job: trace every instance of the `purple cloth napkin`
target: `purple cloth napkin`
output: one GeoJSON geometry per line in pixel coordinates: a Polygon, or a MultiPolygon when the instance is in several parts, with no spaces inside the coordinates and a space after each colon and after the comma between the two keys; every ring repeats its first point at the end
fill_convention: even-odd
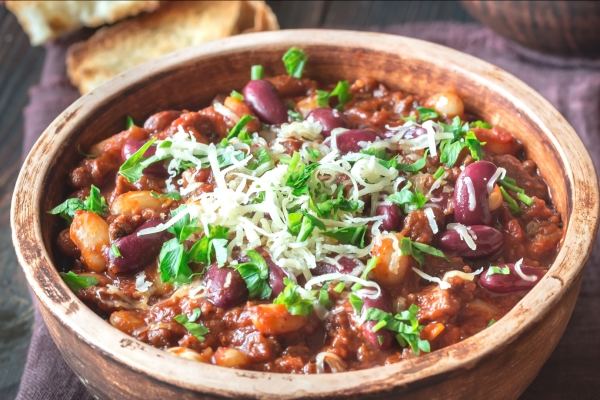
{"type": "MultiPolygon", "coordinates": [[[[373,30],[419,38],[448,46],[486,60],[508,71],[523,80],[543,95],[565,116],[579,134],[594,159],[600,158],[600,64],[600,60],[567,59],[542,55],[524,49],[501,38],[488,29],[480,26],[438,22],[434,23],[418,23],[373,30]]],[[[580,296],[564,335],[558,346],[535,380],[522,396],[521,400],[542,399],[596,399],[600,390],[600,321],[597,317],[600,313],[600,239],[598,239],[586,270],[580,296]]],[[[93,398],[65,363],[51,338],[36,306],[34,334],[17,400],[64,400],[93,398]]],[[[57,41],[46,46],[47,54],[40,84],[31,89],[30,103],[25,110],[25,128],[24,153],[28,152],[38,137],[54,118],[79,96],[66,78],[64,63],[66,49],[71,40],[57,41]]]]}

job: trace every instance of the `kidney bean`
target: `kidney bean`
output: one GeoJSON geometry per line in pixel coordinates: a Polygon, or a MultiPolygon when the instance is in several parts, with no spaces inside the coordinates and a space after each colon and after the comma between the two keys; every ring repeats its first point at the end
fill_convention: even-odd
{"type": "Polygon", "coordinates": [[[181,116],[181,111],[168,110],[162,111],[152,115],[145,122],[143,128],[151,132],[156,133],[165,129],[169,127],[173,121],[181,116]]]}
{"type": "Polygon", "coordinates": [[[237,270],[227,267],[219,268],[217,263],[212,263],[204,276],[204,280],[208,287],[208,296],[214,305],[221,308],[230,308],[238,305],[246,301],[249,293],[245,282],[237,270]]]}
{"type": "Polygon", "coordinates": [[[313,276],[318,276],[331,273],[336,273],[349,274],[359,265],[357,261],[350,257],[341,257],[338,259],[338,263],[342,268],[340,269],[335,265],[321,261],[317,263],[316,267],[310,270],[313,276]]]}
{"type": "Polygon", "coordinates": [[[452,193],[445,192],[441,189],[436,189],[432,194],[433,197],[425,204],[435,207],[439,207],[441,210],[446,211],[448,207],[452,202],[452,193]]]}
{"type": "Polygon", "coordinates": [[[259,119],[269,124],[281,124],[288,121],[288,108],[281,99],[277,90],[271,82],[263,79],[249,81],[242,91],[246,102],[259,119]]]}
{"type": "MultiPolygon", "coordinates": [[[[340,153],[344,154],[352,152],[357,153],[364,148],[360,147],[358,142],[374,142],[380,137],[374,132],[369,130],[359,129],[352,129],[344,132],[336,136],[336,143],[340,153]]],[[[329,138],[324,141],[324,145],[331,146],[331,139],[329,138]]]]}
{"type": "Polygon", "coordinates": [[[522,279],[520,275],[515,271],[515,263],[508,263],[506,264],[499,264],[496,266],[502,268],[507,267],[511,270],[508,275],[499,274],[487,275],[489,269],[484,271],[481,276],[479,281],[482,287],[494,293],[507,293],[527,290],[531,290],[545,274],[541,269],[534,267],[521,264],[520,268],[523,274],[536,277],[535,281],[529,281],[522,279]]]}
{"type": "Polygon", "coordinates": [[[500,251],[503,246],[503,236],[501,232],[491,227],[483,225],[474,225],[467,228],[474,233],[472,237],[476,245],[476,249],[471,249],[456,230],[449,230],[440,234],[438,238],[438,247],[447,254],[471,259],[490,256],[500,251]]]}
{"type": "MultiPolygon", "coordinates": [[[[123,146],[121,152],[122,160],[125,161],[128,159],[143,146],[147,142],[139,140],[128,140],[123,146]]],[[[166,168],[162,162],[157,162],[152,164],[146,168],[141,172],[144,174],[151,175],[164,178],[167,178],[169,175],[166,168]]],[[[144,157],[154,156],[156,152],[156,146],[151,146],[144,152],[144,157]]]]}
{"type": "Polygon", "coordinates": [[[289,278],[285,271],[274,262],[270,256],[264,257],[269,269],[269,285],[272,290],[271,300],[275,298],[285,289],[284,278],[289,278]]]}
{"type": "Polygon", "coordinates": [[[315,122],[319,122],[323,127],[321,134],[324,137],[329,137],[333,129],[340,128],[348,128],[348,122],[342,113],[335,109],[327,108],[316,108],[307,115],[307,119],[311,117],[313,118],[315,122]]]}
{"type": "Polygon", "coordinates": [[[489,208],[488,199],[487,184],[489,180],[494,174],[497,168],[495,165],[487,161],[478,161],[467,166],[457,179],[454,194],[454,217],[457,222],[468,226],[477,225],[491,225],[492,219],[489,208]],[[470,204],[470,191],[466,182],[470,179],[474,193],[474,204],[470,204]]]}
{"type": "Polygon", "coordinates": [[[381,204],[377,206],[375,216],[384,216],[384,218],[380,227],[389,232],[396,231],[400,231],[402,228],[404,216],[398,205],[394,204],[381,204]]]}
{"type": "Polygon", "coordinates": [[[118,239],[113,243],[118,247],[121,257],[115,257],[110,248],[105,251],[108,259],[111,272],[116,273],[132,274],[136,273],[154,261],[159,254],[163,244],[173,236],[165,231],[147,235],[139,236],[136,234],[143,229],[155,227],[164,222],[160,219],[154,219],[144,223],[132,233],[118,239]]]}
{"type": "MultiPolygon", "coordinates": [[[[377,321],[365,321],[361,326],[362,331],[366,339],[379,350],[386,350],[391,347],[394,337],[391,331],[383,328],[375,332],[372,331],[373,326],[379,322],[377,321]],[[381,343],[379,337],[382,336],[381,343]]],[[[366,313],[369,308],[377,308],[383,311],[390,313],[392,312],[392,299],[389,293],[385,289],[381,288],[381,295],[374,299],[371,299],[367,297],[362,298],[363,302],[362,313],[366,313]]]]}

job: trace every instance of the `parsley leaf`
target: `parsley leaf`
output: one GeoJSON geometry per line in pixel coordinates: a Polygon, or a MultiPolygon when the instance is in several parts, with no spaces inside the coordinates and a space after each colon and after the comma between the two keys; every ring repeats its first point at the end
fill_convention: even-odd
{"type": "Polygon", "coordinates": [[[448,261],[447,257],[445,256],[443,252],[431,246],[416,242],[411,241],[410,238],[402,238],[400,242],[401,242],[401,255],[410,255],[422,266],[424,262],[424,254],[428,254],[439,258],[443,258],[448,261]]]}
{"type": "Polygon", "coordinates": [[[148,166],[143,164],[143,162],[151,157],[145,157],[143,156],[146,151],[155,141],[157,137],[154,137],[143,145],[142,147],[123,163],[119,169],[119,173],[127,179],[131,183],[136,181],[140,179],[142,175],[142,171],[148,166]]]}
{"type": "Polygon", "coordinates": [[[159,270],[161,274],[161,282],[181,285],[181,284],[191,282],[191,278],[192,272],[188,265],[189,259],[189,255],[185,252],[184,245],[180,243],[176,237],[164,243],[159,256],[159,270]]]}
{"type": "Polygon", "coordinates": [[[335,88],[329,93],[326,91],[321,90],[317,90],[317,105],[320,107],[328,107],[331,97],[337,96],[339,104],[335,108],[339,110],[345,105],[353,99],[353,95],[350,91],[350,87],[348,81],[339,81],[335,88]]]}
{"type": "Polygon", "coordinates": [[[93,185],[91,185],[90,194],[85,201],[75,198],[68,199],[64,202],[51,210],[47,213],[54,215],[59,214],[64,219],[70,223],[73,221],[74,215],[76,210],[83,210],[93,212],[101,216],[108,211],[105,198],[101,196],[99,189],[93,185]]]}
{"type": "Polygon", "coordinates": [[[196,307],[193,311],[192,319],[185,314],[181,314],[174,317],[174,320],[185,327],[187,330],[201,342],[205,340],[205,336],[210,330],[205,326],[200,323],[194,323],[199,317],[201,313],[200,309],[196,307]]]}
{"type": "Polygon", "coordinates": [[[175,192],[171,193],[169,193],[159,194],[153,191],[150,192],[150,193],[153,197],[158,199],[160,198],[167,197],[177,201],[181,200],[181,198],[180,194],[175,192]]]}
{"type": "Polygon", "coordinates": [[[76,293],[81,289],[84,289],[97,284],[100,282],[96,278],[89,276],[85,276],[83,275],[79,276],[71,271],[67,273],[61,272],[59,274],[72,291],[76,293]]]}
{"type": "Polygon", "coordinates": [[[437,180],[438,179],[442,177],[444,173],[444,169],[441,165],[432,177],[437,180]]]}
{"type": "Polygon", "coordinates": [[[483,160],[484,154],[482,149],[482,145],[485,144],[480,142],[475,135],[473,131],[468,131],[464,139],[466,145],[470,150],[473,158],[478,161],[483,160]]]}
{"type": "Polygon", "coordinates": [[[246,255],[250,258],[250,262],[246,263],[240,264],[235,267],[246,283],[249,293],[249,299],[257,298],[262,299],[267,299],[272,295],[272,290],[268,283],[269,277],[269,269],[265,259],[255,250],[247,250],[246,255]]]}
{"type": "Polygon", "coordinates": [[[232,90],[231,94],[230,92],[230,97],[234,98],[241,101],[244,101],[244,96],[240,93],[234,90],[232,90]]]}
{"type": "Polygon", "coordinates": [[[302,115],[299,113],[292,110],[288,110],[288,115],[292,117],[293,118],[298,121],[302,121],[303,119],[302,115]]]}
{"type": "MultiPolygon", "coordinates": [[[[371,257],[367,262],[365,269],[361,275],[360,279],[367,280],[368,276],[368,275],[376,266],[378,262],[378,257],[371,257]]],[[[356,291],[364,287],[359,283],[355,283],[352,287],[352,291],[356,291]]]]}
{"type": "Polygon", "coordinates": [[[317,160],[321,155],[320,151],[312,148],[311,147],[307,147],[306,149],[308,154],[309,154],[310,158],[314,159],[312,160],[317,160]]]}
{"type": "Polygon", "coordinates": [[[510,274],[510,270],[509,267],[502,267],[494,266],[490,266],[487,273],[486,272],[486,276],[494,275],[497,274],[508,275],[510,274]]]}
{"type": "Polygon", "coordinates": [[[398,164],[394,167],[400,171],[402,171],[410,173],[416,173],[418,172],[425,167],[429,150],[427,149],[425,152],[423,157],[412,164],[396,163],[398,164]]]}
{"type": "Polygon", "coordinates": [[[333,302],[330,299],[329,294],[327,289],[328,285],[329,284],[325,284],[320,290],[319,292],[318,303],[327,308],[331,308],[333,306],[333,302]]]}
{"type": "Polygon", "coordinates": [[[365,236],[367,229],[367,225],[357,227],[349,227],[337,229],[334,230],[321,232],[321,235],[333,238],[337,240],[343,244],[348,244],[364,248],[365,244],[364,243],[365,236]]]}
{"type": "Polygon", "coordinates": [[[256,119],[256,117],[249,115],[244,115],[236,124],[231,130],[228,134],[227,137],[228,140],[234,137],[236,137],[242,132],[246,132],[242,129],[250,122],[256,119]]]}
{"type": "Polygon", "coordinates": [[[343,282],[339,282],[334,288],[333,290],[337,293],[341,293],[345,288],[345,283],[343,282]]]}
{"type": "Polygon", "coordinates": [[[273,301],[274,304],[284,304],[291,315],[310,315],[313,309],[313,304],[311,300],[303,299],[298,292],[299,286],[289,279],[284,277],[284,283],[287,287],[273,301]]]}
{"type": "Polygon", "coordinates": [[[401,206],[405,214],[407,214],[414,210],[422,208],[423,206],[428,200],[426,196],[417,191],[414,192],[414,193],[409,190],[412,185],[413,184],[409,182],[400,192],[396,192],[388,196],[388,200],[392,201],[392,202],[401,206]]]}
{"type": "Polygon", "coordinates": [[[264,76],[264,70],[262,66],[260,65],[253,65],[251,68],[251,80],[255,80],[262,79],[264,76]]]}
{"type": "MultiPolygon", "coordinates": [[[[196,232],[202,230],[202,227],[195,226],[198,221],[195,217],[192,221],[190,216],[187,212],[186,215],[180,219],[167,229],[167,231],[173,234],[179,241],[181,243],[191,235],[196,232]]],[[[171,212],[171,218],[173,218],[180,213],[184,211],[187,207],[184,203],[176,209],[171,212]]]]}
{"type": "Polygon", "coordinates": [[[466,145],[463,141],[457,141],[453,142],[452,139],[441,140],[440,147],[440,162],[446,163],[447,167],[452,167],[456,162],[462,150],[466,145]]]}
{"type": "Polygon", "coordinates": [[[318,163],[312,163],[308,165],[305,165],[299,161],[300,157],[300,153],[295,152],[289,164],[286,182],[286,186],[294,188],[292,195],[299,196],[308,192],[307,182],[311,176],[313,170],[317,168],[320,164],[318,163]]]}
{"type": "Polygon", "coordinates": [[[496,321],[493,317],[488,324],[487,327],[488,328],[492,326],[492,325],[496,323],[496,321]]]}
{"type": "Polygon", "coordinates": [[[211,264],[212,260],[212,253],[214,252],[219,267],[222,267],[225,263],[227,259],[227,241],[229,232],[229,228],[222,227],[217,225],[218,226],[210,227],[209,233],[200,240],[195,243],[190,250],[189,255],[190,259],[197,263],[211,264]]]}
{"type": "Polygon", "coordinates": [[[419,113],[420,121],[426,121],[430,119],[438,118],[439,116],[435,110],[430,108],[421,107],[417,107],[417,112],[419,113]]]}
{"type": "Polygon", "coordinates": [[[304,68],[308,59],[306,53],[302,50],[295,47],[291,47],[283,56],[282,60],[289,75],[296,78],[301,78],[304,68]]]}

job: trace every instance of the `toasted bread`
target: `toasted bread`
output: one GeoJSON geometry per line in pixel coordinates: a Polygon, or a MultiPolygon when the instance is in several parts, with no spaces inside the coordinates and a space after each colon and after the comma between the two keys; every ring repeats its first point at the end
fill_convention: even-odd
{"type": "Polygon", "coordinates": [[[144,11],[149,12],[156,10],[160,6],[160,1],[6,1],[7,8],[14,13],[30,39],[32,45],[39,45],[64,33],[84,26],[89,27],[96,27],[106,23],[111,24],[127,17],[136,15],[144,11]]]}
{"type": "Polygon", "coordinates": [[[113,26],[100,29],[86,41],[74,44],[69,50],[67,58],[67,71],[72,82],[82,94],[86,93],[112,77],[130,68],[149,60],[186,47],[245,32],[271,30],[278,30],[278,23],[270,8],[262,1],[170,1],[162,4],[160,10],[121,22],[113,26]]]}

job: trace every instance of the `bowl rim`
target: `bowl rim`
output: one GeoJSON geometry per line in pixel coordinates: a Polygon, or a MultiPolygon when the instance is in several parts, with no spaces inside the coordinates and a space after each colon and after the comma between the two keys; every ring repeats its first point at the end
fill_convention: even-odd
{"type": "Polygon", "coordinates": [[[598,184],[592,162],[588,153],[575,131],[552,105],[530,87],[512,75],[491,64],[456,50],[421,40],[388,34],[350,31],[308,29],[256,33],[227,38],[178,51],[143,64],[123,73],[78,99],[46,129],[25,160],[16,184],[11,206],[12,238],[19,262],[34,292],[47,311],[88,346],[126,367],[168,384],[190,390],[228,397],[237,397],[251,394],[265,398],[322,397],[335,393],[340,396],[388,391],[461,368],[471,368],[493,353],[506,347],[550,311],[583,273],[585,263],[590,254],[596,233],[599,204],[589,198],[598,199],[598,184]],[[40,189],[50,168],[56,161],[47,155],[60,151],[64,140],[72,129],[85,121],[98,105],[117,95],[123,88],[191,62],[272,45],[281,47],[302,46],[325,46],[332,45],[394,54],[396,48],[410,49],[412,58],[418,58],[442,68],[468,73],[474,81],[491,86],[514,104],[519,111],[528,113],[555,148],[563,164],[565,180],[570,182],[572,206],[562,247],[551,269],[532,291],[519,302],[505,317],[488,329],[459,343],[418,358],[387,366],[338,374],[316,375],[293,375],[229,369],[182,359],[137,340],[106,323],[73,294],[60,278],[44,245],[41,228],[40,207],[43,195],[40,189]],[[136,343],[126,347],[122,343],[136,343]]]}

